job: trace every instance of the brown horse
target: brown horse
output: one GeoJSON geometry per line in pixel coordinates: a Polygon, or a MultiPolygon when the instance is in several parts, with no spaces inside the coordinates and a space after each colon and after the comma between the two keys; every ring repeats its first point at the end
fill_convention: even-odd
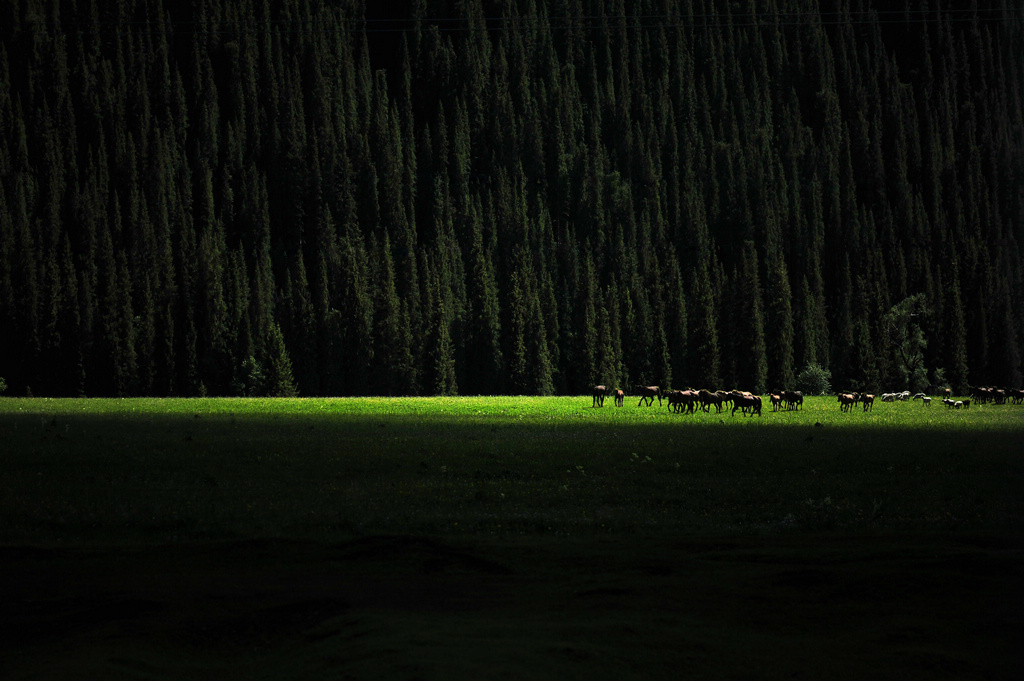
{"type": "Polygon", "coordinates": [[[859,396],[851,393],[841,393],[837,395],[841,411],[850,411],[853,405],[859,402],[859,396]]]}
{"type": "Polygon", "coordinates": [[[614,403],[617,408],[623,406],[625,392],[621,389],[617,389],[613,392],[614,398],[614,403]]]}
{"type": "Polygon", "coordinates": [[[676,390],[668,393],[667,397],[669,408],[676,413],[694,413],[698,400],[699,396],[698,392],[691,390],[676,390]]]}
{"type": "Polygon", "coordinates": [[[737,409],[742,409],[741,413],[745,416],[749,409],[751,417],[755,413],[761,417],[762,400],[759,395],[754,395],[748,392],[733,391],[732,395],[734,407],[731,414],[734,416],[737,409]]]}
{"type": "Polygon", "coordinates": [[[780,396],[786,404],[787,409],[800,409],[803,404],[803,394],[799,391],[784,391],[781,392],[780,396]]]}
{"type": "Polygon", "coordinates": [[[698,393],[699,402],[703,411],[708,412],[710,411],[710,406],[715,405],[717,413],[721,413],[722,409],[723,398],[720,393],[713,393],[705,389],[701,389],[698,393]]]}
{"type": "Polygon", "coordinates": [[[593,400],[592,407],[603,407],[603,403],[606,396],[609,391],[605,385],[597,385],[592,387],[592,394],[593,400]]]}
{"type": "Polygon", "coordinates": [[[638,402],[638,406],[645,403],[648,407],[652,405],[655,397],[657,397],[660,407],[662,402],[663,392],[660,386],[645,386],[639,388],[637,392],[640,396],[640,401],[638,402]]]}
{"type": "Polygon", "coordinates": [[[873,405],[875,396],[872,394],[862,394],[860,398],[863,405],[863,410],[866,411],[873,410],[873,405]]]}

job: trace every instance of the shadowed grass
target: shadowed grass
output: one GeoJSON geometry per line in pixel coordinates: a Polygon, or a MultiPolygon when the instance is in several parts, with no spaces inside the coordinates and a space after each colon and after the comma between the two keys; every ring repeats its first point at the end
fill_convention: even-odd
{"type": "Polygon", "coordinates": [[[876,405],[873,412],[840,413],[834,399],[808,399],[804,410],[747,418],[725,414],[673,415],[664,408],[590,408],[590,398],[426,398],[422,399],[171,400],[0,400],[0,559],[5,575],[0,601],[0,662],[7,678],[121,677],[126,678],[763,678],[1015,678],[1021,664],[1024,467],[1020,457],[1024,409],[1006,405],[955,411],[912,403],[876,405]]]}
{"type": "Polygon", "coordinates": [[[910,403],[879,406],[871,413],[840,413],[827,398],[810,399],[801,412],[766,413],[760,418],[713,414],[677,415],[655,408],[592,409],[580,398],[428,398],[421,399],[191,400],[0,400],[0,424],[6,444],[0,476],[0,515],[7,541],[71,541],[300,536],[320,539],[370,533],[511,533],[572,535],[607,532],[776,532],[805,529],[980,529],[1018,526],[1021,518],[1024,465],[1019,456],[1024,411],[1009,406],[958,412],[910,403]]]}

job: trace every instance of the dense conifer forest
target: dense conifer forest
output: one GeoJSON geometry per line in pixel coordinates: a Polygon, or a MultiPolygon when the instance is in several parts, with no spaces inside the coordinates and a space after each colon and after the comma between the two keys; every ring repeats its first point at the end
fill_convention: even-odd
{"type": "Polygon", "coordinates": [[[979,385],[1020,386],[1024,343],[1024,10],[1010,0],[881,3],[876,0],[420,0],[404,3],[315,0],[17,0],[0,5],[0,372],[14,395],[288,395],[580,393],[593,383],[749,389],[791,387],[807,366],[829,370],[835,387],[870,390],[979,385]]]}

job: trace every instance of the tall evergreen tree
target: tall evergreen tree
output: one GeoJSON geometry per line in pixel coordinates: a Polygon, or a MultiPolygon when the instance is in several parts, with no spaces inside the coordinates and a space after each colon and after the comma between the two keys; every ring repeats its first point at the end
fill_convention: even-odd
{"type": "Polygon", "coordinates": [[[963,306],[961,294],[961,282],[958,263],[955,259],[951,264],[952,274],[950,281],[950,285],[946,288],[948,297],[947,308],[947,325],[943,332],[943,336],[946,340],[945,347],[945,362],[944,366],[947,371],[946,375],[952,388],[960,395],[967,394],[969,380],[967,358],[967,332],[965,324],[965,312],[963,306]]]}
{"type": "Polygon", "coordinates": [[[377,285],[372,294],[374,302],[373,327],[373,372],[370,377],[370,385],[382,395],[406,395],[415,393],[417,380],[412,351],[412,337],[408,311],[398,297],[390,238],[385,234],[384,242],[371,249],[375,259],[373,266],[373,280],[377,285]]]}
{"type": "Polygon", "coordinates": [[[762,301],[763,295],[760,283],[758,258],[754,242],[748,240],[744,245],[740,267],[732,282],[736,318],[733,330],[735,334],[731,349],[735,359],[737,384],[756,394],[765,393],[768,374],[768,366],[762,301]]]}
{"type": "Polygon", "coordinates": [[[767,283],[765,289],[765,335],[767,358],[767,385],[785,389],[793,385],[795,378],[793,341],[794,333],[791,290],[788,271],[781,250],[770,250],[767,256],[767,283]]]}
{"type": "Polygon", "coordinates": [[[467,286],[467,309],[464,348],[464,372],[459,378],[459,384],[463,391],[472,394],[492,394],[505,391],[503,375],[504,357],[501,346],[501,334],[500,307],[497,286],[493,269],[493,251],[486,250],[480,227],[478,209],[474,206],[471,212],[472,245],[469,255],[469,266],[467,286]]]}

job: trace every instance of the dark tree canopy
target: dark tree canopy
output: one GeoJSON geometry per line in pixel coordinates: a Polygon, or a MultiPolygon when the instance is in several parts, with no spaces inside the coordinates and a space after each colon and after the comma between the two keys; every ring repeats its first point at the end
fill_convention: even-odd
{"type": "Polygon", "coordinates": [[[960,392],[970,384],[1020,386],[1024,353],[1024,13],[1006,0],[947,10],[944,3],[674,0],[613,1],[427,0],[409,4],[318,0],[169,2],[165,0],[17,0],[0,6],[0,368],[8,394],[73,395],[583,393],[593,384],[786,389],[808,365],[828,370],[836,387],[871,390],[945,381],[960,392]]]}

